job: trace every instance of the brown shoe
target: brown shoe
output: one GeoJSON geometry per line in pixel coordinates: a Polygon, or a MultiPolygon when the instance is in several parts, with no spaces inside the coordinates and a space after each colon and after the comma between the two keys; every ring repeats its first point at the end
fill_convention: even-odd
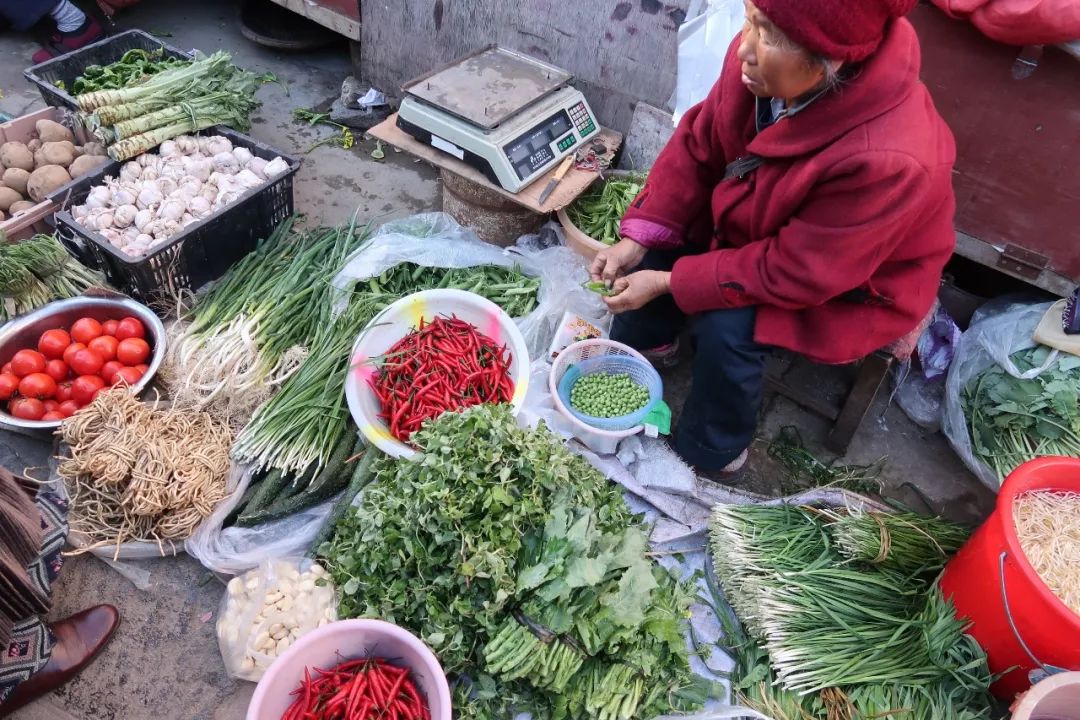
{"type": "Polygon", "coordinates": [[[85,667],[106,644],[119,624],[119,613],[113,605],[97,605],[48,626],[56,639],[50,659],[46,666],[18,686],[8,700],[0,708],[0,716],[6,715],[67,683],[85,667]]]}

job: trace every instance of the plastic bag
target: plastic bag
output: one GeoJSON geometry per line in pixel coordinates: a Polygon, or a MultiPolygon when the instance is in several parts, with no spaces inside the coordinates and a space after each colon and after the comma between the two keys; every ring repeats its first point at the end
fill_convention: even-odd
{"type": "Polygon", "coordinates": [[[982,482],[995,491],[1000,487],[994,471],[974,456],[971,439],[961,401],[964,388],[975,378],[996,363],[1014,377],[1024,379],[1036,377],[1057,361],[1058,351],[1051,352],[1044,364],[1022,374],[1010,358],[1011,354],[1036,346],[1031,334],[1052,303],[1042,303],[1015,307],[974,323],[963,333],[947,377],[945,395],[945,408],[942,420],[942,431],[964,463],[982,482]]]}
{"type": "Polygon", "coordinates": [[[736,0],[693,0],[687,14],[688,19],[679,27],[678,37],[676,89],[672,101],[674,124],[678,124],[683,114],[691,107],[704,100],[720,75],[725,56],[732,40],[739,32],[743,24],[745,11],[743,2],[736,0]]]}
{"type": "Polygon", "coordinates": [[[216,628],[220,651],[227,671],[233,676],[244,680],[257,681],[276,658],[303,635],[337,619],[335,590],[329,576],[322,566],[309,559],[284,558],[267,561],[243,575],[231,579],[222,600],[216,628]]]}
{"type": "Polygon", "coordinates": [[[243,466],[236,470],[236,488],[196,530],[184,544],[185,550],[210,570],[231,575],[238,574],[254,568],[264,561],[274,558],[305,555],[338,496],[326,502],[278,520],[268,522],[252,527],[222,527],[224,520],[241,499],[251,479],[253,467],[243,466]]]}
{"type": "Polygon", "coordinates": [[[922,373],[912,372],[910,362],[905,362],[896,373],[893,398],[907,417],[921,427],[932,432],[940,431],[945,388],[944,378],[926,379],[922,373]]]}
{"type": "Polygon", "coordinates": [[[536,236],[523,236],[514,247],[503,248],[481,241],[472,230],[463,227],[445,213],[425,213],[386,223],[373,236],[346,264],[334,280],[334,287],[344,291],[353,281],[373,277],[398,264],[411,262],[421,266],[454,268],[488,265],[507,267],[519,266],[524,274],[542,278],[537,307],[525,317],[515,319],[534,359],[544,356],[565,311],[578,308],[598,317],[603,313],[598,297],[581,286],[588,278],[583,258],[562,245],[537,250],[536,236]]]}

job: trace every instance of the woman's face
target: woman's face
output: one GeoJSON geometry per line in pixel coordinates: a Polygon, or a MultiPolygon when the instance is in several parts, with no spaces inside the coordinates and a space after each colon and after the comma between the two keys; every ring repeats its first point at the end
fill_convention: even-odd
{"type": "Polygon", "coordinates": [[[789,101],[800,97],[816,88],[824,79],[824,69],[792,41],[778,28],[751,2],[746,0],[746,18],[738,51],[742,72],[742,82],[755,96],[780,98],[789,101]]]}

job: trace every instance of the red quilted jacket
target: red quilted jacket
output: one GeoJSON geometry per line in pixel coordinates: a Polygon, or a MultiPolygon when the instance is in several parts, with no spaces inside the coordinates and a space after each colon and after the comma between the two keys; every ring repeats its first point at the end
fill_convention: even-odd
{"type": "Polygon", "coordinates": [[[622,221],[622,234],[653,248],[684,246],[689,255],[675,262],[671,290],[678,305],[687,312],[757,305],[757,341],[793,350],[821,362],[842,363],[858,359],[906,334],[918,325],[933,303],[943,267],[954,248],[952,170],[956,152],[952,135],[934,107],[926,87],[919,81],[920,51],[914,30],[906,19],[893,23],[881,48],[838,90],[821,97],[796,114],[756,133],[754,98],[741,83],[736,39],[730,48],[720,78],[705,101],[689,110],[650,172],[647,184],[622,221]],[[761,156],[764,164],[741,179],[722,180],[726,164],[750,154],[761,156]]]}

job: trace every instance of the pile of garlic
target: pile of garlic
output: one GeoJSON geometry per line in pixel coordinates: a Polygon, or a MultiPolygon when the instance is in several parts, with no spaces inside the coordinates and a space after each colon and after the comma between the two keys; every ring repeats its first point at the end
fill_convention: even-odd
{"type": "Polygon", "coordinates": [[[298,566],[294,561],[274,560],[228,582],[224,610],[216,626],[222,655],[230,672],[243,679],[257,680],[271,663],[302,635],[337,619],[335,594],[328,573],[319,564],[303,562],[298,566]]]}
{"type": "Polygon", "coordinates": [[[233,146],[228,137],[214,136],[183,136],[161,143],[157,153],[145,153],[122,165],[117,178],[106,176],[103,184],[92,188],[84,203],[73,208],[72,215],[78,224],[105,237],[113,246],[132,257],[143,257],[189,225],[211,216],[250,190],[262,187],[289,170],[288,162],[278,156],[269,161],[255,156],[246,148],[233,146]]]}

